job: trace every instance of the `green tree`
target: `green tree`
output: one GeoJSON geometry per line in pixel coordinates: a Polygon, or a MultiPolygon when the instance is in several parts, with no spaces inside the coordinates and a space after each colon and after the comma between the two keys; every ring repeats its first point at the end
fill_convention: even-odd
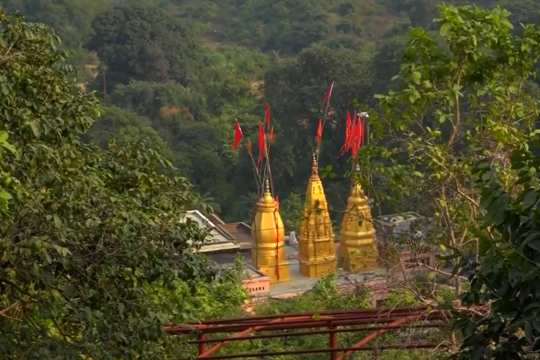
{"type": "Polygon", "coordinates": [[[91,24],[94,17],[99,13],[107,9],[114,0],[61,0],[57,1],[35,0],[6,0],[1,3],[8,12],[18,12],[23,15],[30,21],[43,23],[53,28],[58,35],[62,38],[65,45],[72,49],[79,49],[83,46],[91,32],[91,24]]]}
{"type": "MultiPolygon", "coordinates": [[[[444,266],[453,265],[455,274],[463,273],[462,263],[455,256],[474,261],[477,251],[476,241],[472,230],[479,220],[479,195],[474,185],[472,169],[481,158],[486,157],[499,166],[508,180],[514,175],[508,164],[510,152],[523,144],[536,121],[540,108],[536,89],[532,82],[538,57],[540,33],[537,27],[526,24],[520,34],[515,34],[507,11],[498,8],[486,10],[471,6],[455,7],[446,5],[440,7],[440,16],[437,22],[439,33],[434,34],[418,28],[412,30],[399,75],[399,89],[379,98],[386,111],[381,118],[372,122],[381,146],[371,148],[376,182],[379,187],[385,183],[383,197],[401,199],[400,206],[411,208],[433,218],[435,229],[431,241],[439,246],[444,266]]],[[[460,292],[461,281],[454,275],[456,293],[460,292]]]]}
{"type": "Polygon", "coordinates": [[[501,169],[487,158],[476,169],[477,183],[481,191],[482,212],[484,219],[479,225],[477,231],[480,243],[480,257],[472,276],[471,289],[464,295],[464,304],[469,305],[489,305],[489,311],[485,315],[469,314],[459,314],[457,325],[463,332],[464,338],[461,359],[525,359],[530,354],[538,351],[540,332],[540,292],[538,288],[540,273],[539,201],[540,197],[540,158],[538,132],[532,133],[530,144],[524,144],[511,155],[511,167],[518,175],[512,182],[512,188],[508,189],[508,183],[501,175],[501,169]]]}
{"type": "Polygon", "coordinates": [[[300,220],[303,215],[303,208],[304,206],[301,195],[297,193],[290,193],[288,197],[281,203],[280,208],[280,212],[284,220],[285,228],[289,231],[298,231],[300,224],[300,220]]]}
{"type": "Polygon", "coordinates": [[[3,55],[0,76],[0,128],[10,134],[10,141],[18,150],[18,155],[7,153],[1,167],[18,180],[20,188],[0,226],[0,351],[4,357],[17,359],[94,358],[170,358],[182,353],[183,341],[166,337],[161,328],[165,322],[190,320],[237,311],[245,297],[235,276],[217,276],[203,258],[193,253],[205,240],[206,234],[184,217],[185,209],[204,206],[187,180],[176,175],[168,160],[145,139],[127,138],[110,142],[105,150],[81,143],[80,139],[101,111],[94,95],[81,93],[76,87],[57,38],[45,26],[28,23],[0,12],[0,51],[3,55]]]}
{"type": "Polygon", "coordinates": [[[199,70],[199,48],[188,30],[172,17],[159,7],[141,6],[131,4],[113,8],[95,18],[92,25],[93,33],[88,43],[88,48],[97,52],[106,67],[106,80],[109,87],[119,83],[126,84],[132,80],[159,81],[165,82],[173,80],[185,85],[194,81],[199,70]]]}
{"type": "Polygon", "coordinates": [[[89,131],[82,136],[86,141],[100,146],[106,149],[111,140],[134,141],[139,141],[144,139],[162,154],[164,154],[170,157],[171,153],[167,145],[153,127],[149,119],[138,115],[118,107],[112,106],[103,108],[103,113],[99,119],[95,121],[89,131]]]}
{"type": "MultiPolygon", "coordinates": [[[[201,120],[206,119],[208,115],[208,108],[206,96],[192,87],[187,87],[174,83],[161,83],[153,82],[133,81],[126,85],[120,85],[112,92],[109,100],[117,106],[126,109],[156,121],[160,118],[173,118],[179,121],[192,120],[196,119],[201,120]]],[[[155,124],[157,129],[160,124],[155,124]]]]}
{"type": "Polygon", "coordinates": [[[9,143],[8,138],[8,133],[5,131],[0,131],[0,214],[4,214],[8,211],[9,203],[12,199],[14,190],[16,190],[16,181],[6,169],[5,158],[6,153],[13,155],[17,155],[16,150],[14,146],[9,143]]]}
{"type": "Polygon", "coordinates": [[[328,31],[323,8],[320,2],[312,0],[280,0],[276,1],[262,0],[257,0],[236,4],[235,15],[230,17],[228,26],[224,33],[227,37],[260,47],[265,50],[279,50],[289,53],[295,53],[322,39],[328,31]]]}

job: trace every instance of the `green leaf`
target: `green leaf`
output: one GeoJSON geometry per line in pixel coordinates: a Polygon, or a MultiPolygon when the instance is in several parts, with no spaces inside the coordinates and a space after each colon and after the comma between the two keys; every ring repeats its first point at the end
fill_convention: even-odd
{"type": "Polygon", "coordinates": [[[41,135],[40,127],[38,122],[34,120],[34,121],[27,122],[30,127],[32,131],[34,136],[37,138],[39,138],[41,135]]]}
{"type": "Polygon", "coordinates": [[[534,205],[537,201],[537,192],[534,190],[529,190],[525,195],[523,199],[523,207],[526,209],[528,209],[534,205]]]}

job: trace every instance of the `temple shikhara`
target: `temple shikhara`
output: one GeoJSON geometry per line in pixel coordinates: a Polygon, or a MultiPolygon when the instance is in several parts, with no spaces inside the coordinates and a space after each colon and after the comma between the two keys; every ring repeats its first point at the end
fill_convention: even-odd
{"type": "Polygon", "coordinates": [[[300,236],[298,245],[299,251],[300,274],[309,277],[319,277],[336,272],[336,260],[334,236],[323,185],[318,173],[318,161],[316,155],[313,155],[311,172],[306,191],[305,205],[299,232],[300,236]]]}
{"type": "MultiPolygon", "coordinates": [[[[341,224],[340,239],[340,257],[344,269],[348,271],[353,272],[372,270],[377,268],[378,252],[375,240],[375,233],[371,211],[369,207],[368,200],[357,177],[353,176],[352,187],[347,202],[347,207],[341,224]]],[[[357,167],[356,172],[359,172],[357,167]]]]}

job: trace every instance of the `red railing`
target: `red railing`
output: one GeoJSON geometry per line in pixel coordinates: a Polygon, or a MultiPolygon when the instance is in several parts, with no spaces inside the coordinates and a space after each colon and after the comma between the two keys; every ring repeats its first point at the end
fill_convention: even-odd
{"type": "Polygon", "coordinates": [[[223,359],[252,358],[285,355],[298,355],[328,353],[331,360],[342,360],[352,353],[359,351],[372,351],[376,352],[393,349],[420,349],[435,348],[439,344],[427,342],[403,342],[395,344],[386,344],[379,346],[367,346],[376,338],[388,332],[403,329],[415,329],[444,328],[448,326],[446,312],[422,307],[387,310],[375,310],[345,311],[265,316],[243,318],[164,326],[166,332],[171,335],[190,334],[198,338],[188,343],[198,346],[198,359],[223,359]],[[285,338],[328,334],[328,347],[313,349],[299,349],[278,351],[215,355],[227,343],[239,341],[248,341],[258,339],[285,338]],[[339,347],[337,333],[364,333],[363,337],[352,346],[339,347]],[[216,336],[220,334],[227,334],[224,336],[216,336]]]}

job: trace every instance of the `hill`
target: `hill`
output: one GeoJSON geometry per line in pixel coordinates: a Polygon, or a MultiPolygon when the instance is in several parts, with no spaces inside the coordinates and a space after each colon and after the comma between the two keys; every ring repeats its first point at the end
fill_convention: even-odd
{"type": "MultiPolygon", "coordinates": [[[[397,73],[409,29],[414,26],[432,27],[439,0],[255,0],[251,1],[229,0],[216,1],[206,0],[163,1],[77,0],[52,2],[37,0],[6,0],[3,5],[9,12],[19,12],[32,21],[43,22],[54,28],[72,54],[71,59],[84,86],[97,92],[107,105],[106,113],[87,137],[88,141],[105,144],[111,136],[118,137],[151,136],[171,155],[179,172],[189,177],[199,191],[207,196],[226,219],[247,219],[255,194],[248,156],[234,154],[229,150],[232,122],[240,118],[250,136],[262,114],[262,103],[267,100],[272,104],[278,137],[274,165],[278,192],[283,201],[289,228],[295,226],[304,182],[309,170],[309,148],[320,97],[330,80],[336,80],[334,127],[327,132],[321,163],[327,170],[324,174],[330,181],[327,191],[335,214],[344,203],[347,162],[336,154],[341,142],[341,124],[345,109],[375,107],[374,94],[387,91],[397,73]]],[[[540,3],[533,0],[483,0],[473,2],[481,6],[504,6],[510,10],[518,32],[520,22],[537,22],[540,17],[540,3]]],[[[377,209],[393,210],[389,203],[379,203],[377,209]]]]}

